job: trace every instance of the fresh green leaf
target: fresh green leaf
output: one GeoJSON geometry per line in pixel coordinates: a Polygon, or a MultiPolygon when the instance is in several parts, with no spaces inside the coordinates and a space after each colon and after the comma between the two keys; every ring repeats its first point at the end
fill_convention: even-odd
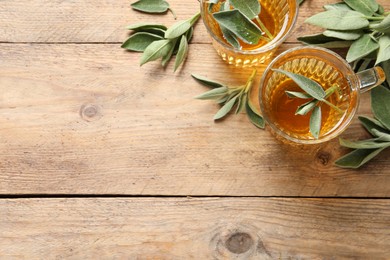
{"type": "Polygon", "coordinates": [[[126,27],[127,29],[137,31],[135,32],[143,31],[147,31],[151,29],[160,29],[165,30],[168,28],[165,26],[160,24],[156,24],[140,23],[135,23],[137,24],[133,24],[126,27]]]}
{"type": "Polygon", "coordinates": [[[352,43],[352,41],[340,41],[340,39],[332,37],[328,37],[320,33],[321,34],[316,34],[299,37],[298,36],[298,40],[306,44],[311,45],[315,45],[319,47],[330,48],[342,48],[349,47],[352,43]]]}
{"type": "Polygon", "coordinates": [[[363,35],[363,32],[361,31],[343,31],[329,30],[325,30],[322,34],[328,37],[331,37],[343,40],[355,40],[359,38],[363,35]]]}
{"type": "Polygon", "coordinates": [[[131,4],[131,7],[136,10],[148,13],[162,13],[166,12],[169,8],[169,3],[163,0],[140,0],[131,4]]]}
{"type": "Polygon", "coordinates": [[[378,11],[376,12],[380,15],[383,15],[385,12],[385,10],[383,6],[379,4],[378,11]]]}
{"type": "Polygon", "coordinates": [[[202,76],[194,74],[192,74],[192,77],[196,80],[204,85],[205,85],[212,88],[216,88],[225,87],[224,84],[214,81],[208,79],[202,76]]]}
{"type": "MultiPolygon", "coordinates": [[[[390,60],[390,35],[384,35],[380,37],[378,42],[379,44],[379,49],[377,58],[376,63],[376,65],[380,63],[385,61],[390,60]]],[[[388,76],[390,76],[389,74],[388,76]]]]}
{"type": "Polygon", "coordinates": [[[188,44],[191,40],[193,36],[194,27],[192,27],[187,31],[186,36],[188,44]]]}
{"type": "Polygon", "coordinates": [[[343,10],[350,11],[352,10],[348,5],[343,2],[339,2],[337,3],[324,5],[324,9],[328,11],[331,10],[343,10]]]}
{"type": "Polygon", "coordinates": [[[170,51],[173,45],[174,45],[172,41],[163,39],[165,40],[161,40],[155,41],[148,46],[145,50],[141,58],[140,66],[141,64],[141,66],[146,63],[152,61],[156,60],[167,55],[170,51]]]}
{"type": "Polygon", "coordinates": [[[198,14],[187,20],[180,21],[174,24],[166,30],[165,34],[165,38],[168,39],[172,39],[177,38],[181,36],[187,32],[194,24],[198,19],[200,16],[199,12],[198,14]]]}
{"type": "Polygon", "coordinates": [[[226,96],[228,96],[228,88],[224,86],[222,86],[220,87],[214,88],[194,98],[204,100],[216,100],[226,96]]]}
{"type": "Polygon", "coordinates": [[[165,67],[171,59],[175,51],[176,47],[177,39],[174,39],[170,41],[172,42],[170,50],[162,57],[162,63],[161,63],[163,67],[165,67]]]}
{"type": "Polygon", "coordinates": [[[312,100],[310,101],[305,103],[299,106],[298,107],[295,113],[295,115],[305,115],[314,109],[318,103],[318,101],[316,100],[312,100]]]}
{"type": "Polygon", "coordinates": [[[342,157],[335,162],[336,165],[343,168],[349,168],[356,169],[360,167],[372,159],[376,156],[386,148],[380,148],[376,149],[359,149],[355,150],[348,154],[342,157]]]}
{"type": "Polygon", "coordinates": [[[229,101],[225,103],[219,111],[215,114],[214,119],[214,120],[218,120],[226,116],[231,110],[235,104],[239,96],[237,95],[233,97],[229,100],[229,101]]]}
{"type": "Polygon", "coordinates": [[[371,104],[372,110],[376,119],[382,123],[389,131],[390,129],[390,90],[382,86],[379,86],[371,90],[371,104]]]}
{"type": "Polygon", "coordinates": [[[379,44],[372,39],[369,34],[365,34],[357,40],[351,45],[346,58],[348,62],[352,62],[366,56],[379,48],[379,44]]]}
{"type": "Polygon", "coordinates": [[[322,116],[321,115],[321,109],[319,106],[315,106],[311,114],[310,121],[310,132],[316,140],[317,138],[318,140],[319,136],[321,127],[322,116]]]}
{"type": "Polygon", "coordinates": [[[338,140],[340,141],[340,145],[348,148],[357,149],[373,149],[390,147],[390,142],[388,142],[378,141],[378,138],[374,139],[363,140],[359,141],[351,141],[341,138],[338,140]]]}
{"type": "Polygon", "coordinates": [[[246,43],[251,44],[257,44],[262,36],[262,32],[257,26],[257,25],[250,20],[238,10],[231,10],[227,11],[219,12],[212,15],[218,23],[229,30],[246,43]]]}
{"type": "Polygon", "coordinates": [[[123,48],[133,51],[143,52],[152,42],[163,39],[161,36],[158,36],[150,33],[144,32],[137,32],[129,37],[121,46],[123,48]]]}
{"type": "Polygon", "coordinates": [[[289,91],[285,91],[285,92],[289,98],[296,98],[307,99],[312,98],[311,96],[306,93],[302,92],[289,91]]]}
{"type": "Polygon", "coordinates": [[[259,128],[264,129],[265,125],[265,121],[264,120],[252,107],[249,100],[248,101],[246,104],[246,112],[252,124],[259,128]]]}
{"type": "Polygon", "coordinates": [[[335,9],[336,10],[331,10],[319,13],[305,20],[305,22],[314,25],[324,28],[328,29],[337,30],[355,30],[364,28],[368,26],[369,22],[364,14],[354,11],[343,10],[335,9]]]}
{"type": "Polygon", "coordinates": [[[178,67],[182,64],[187,56],[189,48],[188,49],[188,44],[187,39],[185,35],[182,35],[180,43],[178,53],[177,53],[174,67],[174,71],[176,71],[178,67]]]}
{"type": "Polygon", "coordinates": [[[390,33],[390,14],[389,14],[379,23],[374,23],[370,24],[370,29],[374,29],[376,31],[384,33],[390,33]]]}
{"type": "Polygon", "coordinates": [[[237,114],[241,112],[244,109],[247,102],[248,95],[246,94],[248,93],[244,93],[239,97],[237,106],[236,111],[235,113],[237,114]]]}
{"type": "Polygon", "coordinates": [[[226,28],[224,26],[220,25],[220,28],[222,32],[224,37],[228,43],[234,47],[234,48],[239,49],[241,48],[241,46],[236,36],[236,35],[226,28]]]}
{"type": "Polygon", "coordinates": [[[365,15],[369,16],[373,14],[377,11],[379,6],[376,0],[344,0],[345,3],[353,9],[365,15]]]}
{"type": "Polygon", "coordinates": [[[292,79],[299,87],[312,97],[318,100],[324,100],[326,94],[321,85],[317,83],[317,82],[306,77],[302,75],[279,69],[274,69],[274,71],[281,73],[292,79]]]}
{"type": "Polygon", "coordinates": [[[378,137],[377,140],[377,141],[382,142],[387,142],[389,145],[390,147],[390,134],[388,133],[382,132],[375,129],[371,130],[373,131],[374,135],[378,137]]]}
{"type": "Polygon", "coordinates": [[[386,81],[389,89],[390,87],[390,60],[386,60],[388,61],[385,61],[380,64],[386,75],[386,81]]]}
{"type": "Polygon", "coordinates": [[[365,128],[371,135],[376,136],[376,132],[372,130],[376,130],[382,132],[390,131],[386,129],[386,128],[382,123],[375,119],[362,116],[359,116],[358,119],[359,119],[361,123],[365,128]]]}
{"type": "Polygon", "coordinates": [[[230,0],[230,4],[236,9],[238,10],[244,15],[251,20],[255,19],[259,15],[261,10],[261,6],[258,0],[230,0]]]}

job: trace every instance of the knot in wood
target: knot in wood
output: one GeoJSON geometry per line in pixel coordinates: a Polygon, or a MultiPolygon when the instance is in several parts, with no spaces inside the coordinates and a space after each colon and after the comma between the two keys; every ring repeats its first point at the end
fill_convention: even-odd
{"type": "Polygon", "coordinates": [[[80,111],[80,116],[86,121],[93,121],[98,119],[101,118],[100,108],[96,105],[92,104],[84,104],[86,105],[82,105],[80,111]]]}
{"type": "Polygon", "coordinates": [[[332,157],[330,153],[328,152],[323,151],[319,151],[316,156],[317,160],[321,165],[326,166],[327,166],[332,157]]]}
{"type": "Polygon", "coordinates": [[[254,244],[254,241],[250,235],[246,233],[238,232],[240,233],[235,233],[230,236],[226,241],[225,245],[228,250],[233,253],[238,254],[242,254],[250,250],[254,244]]]}

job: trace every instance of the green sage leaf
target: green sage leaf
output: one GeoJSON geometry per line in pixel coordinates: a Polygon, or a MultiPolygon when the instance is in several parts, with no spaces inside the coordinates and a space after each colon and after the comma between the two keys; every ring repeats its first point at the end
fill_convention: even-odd
{"type": "Polygon", "coordinates": [[[148,62],[156,60],[167,55],[171,50],[172,46],[174,46],[173,42],[169,40],[161,40],[155,41],[148,46],[145,50],[141,58],[140,66],[141,64],[141,66],[148,62]]]}
{"type": "Polygon", "coordinates": [[[220,25],[220,28],[223,34],[223,36],[229,44],[233,46],[234,48],[239,49],[241,48],[241,46],[236,36],[236,35],[226,28],[224,26],[220,25]]]}
{"type": "Polygon", "coordinates": [[[343,10],[350,11],[352,10],[348,5],[343,2],[338,2],[340,3],[328,4],[323,6],[325,10],[329,11],[330,10],[343,10]]]}
{"type": "Polygon", "coordinates": [[[164,39],[160,36],[158,36],[150,33],[144,32],[137,32],[129,37],[121,46],[123,48],[133,51],[143,52],[153,41],[164,39]]]}
{"type": "Polygon", "coordinates": [[[382,142],[387,142],[389,145],[390,147],[390,134],[388,133],[382,132],[375,129],[371,130],[373,131],[374,135],[378,137],[377,140],[377,141],[382,142]]]}
{"type": "Polygon", "coordinates": [[[182,64],[187,56],[189,48],[188,49],[188,44],[187,39],[185,35],[184,34],[181,38],[181,39],[178,52],[176,56],[174,68],[174,71],[176,71],[178,67],[182,64]]]}
{"type": "Polygon", "coordinates": [[[361,37],[364,33],[361,31],[343,31],[329,30],[325,30],[322,34],[328,37],[331,37],[343,40],[355,40],[361,37]]]}
{"type": "Polygon", "coordinates": [[[328,37],[320,33],[321,34],[316,34],[299,37],[297,39],[303,43],[307,44],[308,45],[315,45],[319,47],[330,48],[342,48],[349,47],[352,43],[352,41],[340,41],[340,39],[332,37],[328,37]]]}
{"type": "Polygon", "coordinates": [[[319,106],[315,106],[311,114],[310,121],[310,132],[316,140],[317,138],[318,140],[319,136],[321,127],[322,118],[321,113],[321,109],[319,106]]]}
{"type": "Polygon", "coordinates": [[[390,60],[386,60],[388,61],[385,61],[380,64],[386,75],[386,81],[389,89],[390,87],[390,60]]]}
{"type": "Polygon", "coordinates": [[[236,9],[238,10],[248,18],[251,20],[255,19],[259,15],[261,10],[261,6],[258,0],[230,0],[230,4],[236,9]]]}
{"type": "Polygon", "coordinates": [[[131,4],[131,7],[136,10],[148,13],[162,13],[166,12],[169,8],[169,3],[163,0],[140,0],[131,4]]]}
{"type": "Polygon", "coordinates": [[[311,96],[306,93],[302,92],[289,91],[285,91],[285,92],[289,98],[296,98],[307,99],[312,98],[311,96]]]}
{"type": "Polygon", "coordinates": [[[384,125],[379,121],[375,119],[367,117],[361,116],[358,117],[358,118],[361,123],[364,127],[371,135],[379,137],[377,136],[377,131],[384,132],[388,131],[384,125]],[[374,131],[375,129],[376,131],[374,131]]]}
{"type": "Polygon", "coordinates": [[[200,17],[200,13],[199,13],[187,20],[180,21],[174,24],[166,30],[165,34],[165,38],[168,39],[178,38],[179,37],[186,33],[194,24],[198,19],[200,17]]]}
{"type": "MultiPolygon", "coordinates": [[[[378,42],[379,44],[379,49],[377,58],[376,63],[376,65],[380,63],[385,61],[390,60],[390,35],[384,35],[380,37],[378,42]]],[[[390,76],[390,75],[386,75],[389,76],[390,76]]]]}
{"type": "Polygon", "coordinates": [[[238,98],[238,102],[237,106],[235,114],[236,112],[236,114],[240,113],[244,109],[247,102],[248,95],[246,94],[248,93],[244,93],[238,98]]]}
{"type": "Polygon", "coordinates": [[[214,120],[218,120],[226,116],[231,110],[235,104],[239,96],[237,95],[233,97],[229,100],[229,101],[225,103],[219,111],[215,114],[214,119],[214,120]]]}
{"type": "Polygon", "coordinates": [[[318,101],[316,100],[312,100],[310,101],[305,103],[299,106],[298,107],[295,113],[295,115],[305,115],[314,109],[318,103],[318,101]]]}
{"type": "Polygon", "coordinates": [[[369,34],[364,34],[364,35],[354,42],[353,42],[348,51],[347,56],[346,58],[348,62],[352,62],[366,56],[379,48],[379,44],[372,39],[369,34]]]}
{"type": "Polygon", "coordinates": [[[379,23],[374,23],[370,24],[370,29],[372,29],[379,32],[386,33],[390,33],[390,14],[389,14],[379,23]]]}
{"type": "Polygon", "coordinates": [[[223,97],[228,96],[228,88],[224,86],[221,87],[215,88],[214,88],[202,94],[195,97],[196,99],[205,100],[217,100],[223,97]]]}
{"type": "Polygon", "coordinates": [[[250,103],[249,98],[247,103],[245,107],[246,107],[246,112],[252,124],[259,128],[264,129],[265,127],[265,122],[263,118],[256,111],[250,103]]]}
{"type": "Polygon", "coordinates": [[[161,63],[163,67],[165,67],[171,59],[175,51],[177,40],[177,39],[171,40],[171,42],[172,42],[170,50],[162,57],[162,63],[161,63]]]}
{"type": "Polygon", "coordinates": [[[375,117],[379,121],[389,130],[390,130],[390,101],[389,103],[390,97],[390,90],[386,88],[383,86],[379,86],[371,90],[371,105],[373,113],[375,117]]]}
{"type": "Polygon", "coordinates": [[[191,76],[200,83],[204,85],[212,88],[216,88],[225,87],[225,85],[221,83],[214,81],[208,79],[202,76],[194,74],[191,75],[191,76]]]}
{"type": "Polygon", "coordinates": [[[341,138],[339,140],[341,146],[354,149],[373,149],[390,147],[390,142],[378,142],[378,138],[374,139],[363,140],[359,141],[351,141],[341,138]]]}
{"type": "Polygon", "coordinates": [[[137,32],[147,32],[161,36],[164,36],[165,32],[165,31],[167,28],[166,26],[158,24],[157,24],[137,23],[135,24],[133,24],[126,27],[129,30],[133,30],[137,32]]]}
{"type": "Polygon", "coordinates": [[[360,167],[372,159],[376,156],[386,148],[379,148],[377,149],[359,149],[355,150],[348,154],[347,154],[336,161],[335,164],[336,165],[343,168],[349,168],[356,169],[360,167]]]}
{"type": "Polygon", "coordinates": [[[337,30],[355,30],[364,28],[368,26],[369,22],[364,14],[354,11],[343,10],[335,9],[336,10],[331,10],[319,13],[305,20],[305,22],[314,25],[324,28],[328,29],[337,30]]]}
{"type": "Polygon", "coordinates": [[[262,36],[262,32],[255,23],[250,20],[238,10],[231,10],[227,11],[219,12],[212,15],[218,23],[233,33],[239,38],[245,42],[249,44],[257,44],[262,36]]]}
{"type": "Polygon", "coordinates": [[[290,78],[303,90],[312,97],[318,100],[324,100],[326,94],[321,85],[317,83],[317,82],[306,77],[302,75],[279,69],[272,70],[283,74],[290,78]]]}
{"type": "Polygon", "coordinates": [[[379,6],[376,0],[344,0],[345,3],[353,9],[365,15],[369,16],[373,14],[378,10],[379,6]]]}

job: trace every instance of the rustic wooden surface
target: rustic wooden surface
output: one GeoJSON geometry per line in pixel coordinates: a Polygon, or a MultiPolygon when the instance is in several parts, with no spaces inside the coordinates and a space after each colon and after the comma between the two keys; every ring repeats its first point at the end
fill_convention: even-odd
{"type": "MultiPolygon", "coordinates": [[[[212,118],[218,107],[211,102],[195,100],[194,97],[208,89],[194,82],[190,75],[194,73],[234,84],[244,82],[250,71],[231,68],[221,61],[211,46],[209,38],[201,21],[196,26],[187,61],[176,74],[171,64],[164,70],[155,62],[139,67],[139,54],[124,51],[119,45],[128,37],[125,25],[140,22],[159,22],[169,25],[175,22],[171,14],[149,15],[130,10],[130,1],[59,1],[20,1],[2,0],[0,7],[0,259],[104,258],[119,259],[380,259],[390,259],[390,151],[385,152],[360,170],[345,170],[333,166],[333,162],[348,150],[339,147],[337,140],[321,145],[296,148],[280,143],[267,131],[260,130],[251,125],[245,114],[233,115],[221,122],[213,123],[212,118]]],[[[279,51],[301,45],[296,40],[297,36],[309,34],[319,30],[302,23],[306,18],[322,10],[322,5],[335,1],[307,0],[300,9],[300,15],[293,33],[279,51]]],[[[186,19],[198,11],[198,1],[168,0],[180,19],[186,19]]],[[[356,120],[343,136],[358,138],[368,136],[356,120]]],[[[359,114],[370,115],[369,96],[364,95],[359,114]]],[[[386,9],[390,11],[390,1],[380,0],[386,9]]],[[[257,86],[264,66],[260,68],[256,82],[257,86]]],[[[251,97],[256,102],[256,88],[251,97]]]]}

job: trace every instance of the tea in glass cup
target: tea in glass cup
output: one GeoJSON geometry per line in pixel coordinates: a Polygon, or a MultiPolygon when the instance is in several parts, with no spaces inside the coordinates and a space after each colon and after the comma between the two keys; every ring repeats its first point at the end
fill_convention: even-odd
{"type": "Polygon", "coordinates": [[[355,73],[346,61],[337,54],[324,48],[314,47],[299,47],[287,51],[281,54],[270,63],[263,74],[260,85],[259,96],[260,107],[264,118],[274,133],[284,138],[285,140],[303,144],[319,143],[327,141],[341,134],[351,122],[358,108],[359,102],[360,94],[382,83],[385,79],[385,75],[382,69],[378,67],[354,74],[355,73]],[[285,91],[294,92],[302,92],[302,89],[289,77],[275,70],[282,70],[302,75],[316,82],[321,85],[324,91],[334,89],[335,91],[330,94],[327,100],[332,106],[319,102],[321,109],[321,122],[320,133],[317,140],[310,131],[310,113],[303,115],[296,114],[298,108],[306,103],[311,99],[294,98],[288,95],[285,91]]]}
{"type": "MultiPolygon", "coordinates": [[[[298,14],[298,5],[296,0],[282,0],[278,1],[272,0],[259,0],[260,6],[260,14],[256,18],[252,20],[262,31],[266,32],[262,38],[255,44],[249,44],[239,39],[240,48],[234,47],[225,39],[220,26],[213,15],[221,10],[227,1],[221,0],[214,4],[207,0],[201,0],[201,15],[206,28],[212,39],[212,43],[217,52],[223,60],[238,67],[249,67],[264,64],[270,60],[278,47],[280,46],[290,33],[296,21],[298,14]]],[[[230,6],[231,10],[234,8],[230,6]]]]}

